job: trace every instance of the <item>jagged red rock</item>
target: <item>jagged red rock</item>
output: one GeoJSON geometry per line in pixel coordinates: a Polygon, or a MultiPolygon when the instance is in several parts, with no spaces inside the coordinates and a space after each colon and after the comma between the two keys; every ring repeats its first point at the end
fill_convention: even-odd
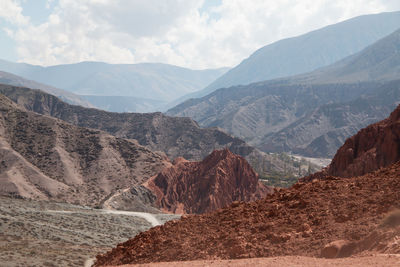
{"type": "Polygon", "coordinates": [[[400,160],[400,104],[391,114],[388,118],[362,129],[355,135],[347,139],[343,146],[339,148],[330,165],[325,169],[320,172],[314,174],[303,179],[305,181],[316,179],[321,179],[327,176],[346,177],[350,177],[359,176],[376,170],[382,167],[388,166],[400,160]]]}
{"type": "Polygon", "coordinates": [[[234,154],[227,149],[222,150],[217,150],[212,153],[201,162],[192,162],[179,158],[175,160],[174,165],[164,170],[155,177],[148,181],[147,186],[157,197],[156,205],[166,211],[176,213],[201,213],[213,211],[226,206],[235,201],[250,201],[259,199],[272,192],[271,188],[265,186],[259,182],[258,176],[244,158],[234,154]]]}

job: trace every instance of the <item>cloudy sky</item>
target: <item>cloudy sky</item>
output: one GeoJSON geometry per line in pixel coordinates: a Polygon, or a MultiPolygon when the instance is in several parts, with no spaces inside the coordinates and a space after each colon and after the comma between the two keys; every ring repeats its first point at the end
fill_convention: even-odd
{"type": "Polygon", "coordinates": [[[234,66],[260,47],[283,38],[293,36],[359,15],[400,10],[400,0],[265,0],[0,0],[0,59],[43,65],[51,65],[73,63],[83,61],[102,61],[112,63],[160,62],[198,69],[234,66]]]}

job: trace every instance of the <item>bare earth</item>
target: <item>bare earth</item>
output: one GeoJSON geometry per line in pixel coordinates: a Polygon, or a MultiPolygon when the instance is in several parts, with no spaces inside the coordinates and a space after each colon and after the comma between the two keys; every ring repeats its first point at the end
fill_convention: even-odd
{"type": "Polygon", "coordinates": [[[379,254],[375,255],[371,255],[362,257],[356,257],[337,259],[326,259],[309,257],[299,256],[288,256],[282,257],[260,258],[244,259],[230,260],[218,260],[196,261],[174,262],[166,262],[145,264],[129,265],[121,265],[117,267],[130,267],[134,266],[151,267],[155,267],[188,266],[192,267],[219,266],[233,266],[237,267],[254,266],[264,266],[279,267],[283,266],[298,267],[308,266],[306,267],[315,267],[348,266],[356,267],[373,266],[383,266],[387,267],[392,266],[400,266],[400,254],[379,254]]]}

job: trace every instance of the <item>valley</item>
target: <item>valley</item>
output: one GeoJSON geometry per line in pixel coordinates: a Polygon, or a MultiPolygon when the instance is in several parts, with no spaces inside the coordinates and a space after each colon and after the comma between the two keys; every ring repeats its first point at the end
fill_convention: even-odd
{"type": "Polygon", "coordinates": [[[400,266],[400,62],[400,4],[361,0],[357,3],[339,0],[332,5],[300,2],[295,4],[236,1],[125,1],[47,1],[33,4],[27,1],[4,0],[1,4],[0,58],[0,267],[47,267],[164,266],[400,266]]]}

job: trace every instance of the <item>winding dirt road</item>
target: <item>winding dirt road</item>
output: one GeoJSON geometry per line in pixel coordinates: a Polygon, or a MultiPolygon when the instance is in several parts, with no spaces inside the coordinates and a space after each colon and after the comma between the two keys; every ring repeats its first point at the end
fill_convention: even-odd
{"type": "Polygon", "coordinates": [[[103,209],[99,211],[110,214],[116,214],[121,215],[134,216],[143,218],[149,222],[152,226],[152,227],[156,226],[161,225],[161,223],[154,215],[154,214],[142,212],[135,212],[127,211],[113,210],[103,209]]]}

